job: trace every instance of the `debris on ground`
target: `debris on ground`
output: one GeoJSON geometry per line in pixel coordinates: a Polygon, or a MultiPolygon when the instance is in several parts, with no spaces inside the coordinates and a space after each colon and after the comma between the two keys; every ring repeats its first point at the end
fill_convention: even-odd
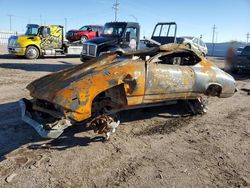
{"type": "Polygon", "coordinates": [[[17,174],[15,173],[10,174],[7,178],[6,176],[6,179],[5,179],[7,183],[10,183],[14,178],[17,174]]]}

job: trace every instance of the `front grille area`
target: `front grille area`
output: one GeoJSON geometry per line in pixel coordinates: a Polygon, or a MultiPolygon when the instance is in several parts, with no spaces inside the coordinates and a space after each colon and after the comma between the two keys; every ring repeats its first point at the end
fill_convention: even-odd
{"type": "Polygon", "coordinates": [[[82,50],[82,54],[86,56],[96,57],[97,45],[96,44],[84,43],[83,46],[82,50]]]}
{"type": "Polygon", "coordinates": [[[96,45],[89,45],[89,55],[92,56],[96,56],[96,45]]]}
{"type": "Polygon", "coordinates": [[[8,47],[15,47],[16,45],[16,41],[18,40],[14,39],[10,39],[8,45],[8,47]]]}

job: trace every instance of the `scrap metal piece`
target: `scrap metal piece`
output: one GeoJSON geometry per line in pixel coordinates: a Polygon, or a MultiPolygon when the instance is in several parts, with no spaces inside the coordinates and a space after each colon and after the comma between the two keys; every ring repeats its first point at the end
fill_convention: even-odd
{"type": "Polygon", "coordinates": [[[207,101],[206,101],[200,97],[198,99],[192,100],[187,100],[187,103],[189,108],[193,115],[199,114],[203,115],[203,114],[207,113],[208,108],[207,103],[207,101]]]}
{"type": "Polygon", "coordinates": [[[89,124],[87,125],[90,127],[92,127],[95,133],[101,134],[105,133],[106,135],[106,140],[110,140],[109,139],[112,133],[115,133],[115,129],[119,126],[120,122],[119,119],[116,123],[113,118],[107,115],[103,114],[101,115],[100,115],[91,120],[89,124]]]}
{"type": "Polygon", "coordinates": [[[32,118],[30,113],[26,110],[26,104],[22,98],[20,101],[19,99],[19,103],[21,110],[21,116],[22,120],[33,127],[41,137],[46,138],[57,138],[64,132],[65,126],[58,129],[52,129],[48,130],[44,129],[44,125],[36,121],[32,118]]]}
{"type": "Polygon", "coordinates": [[[240,89],[248,94],[246,95],[250,95],[250,89],[244,88],[240,89]]]}

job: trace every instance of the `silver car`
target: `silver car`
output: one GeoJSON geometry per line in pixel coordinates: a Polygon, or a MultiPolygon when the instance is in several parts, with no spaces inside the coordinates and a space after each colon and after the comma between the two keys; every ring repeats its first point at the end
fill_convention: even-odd
{"type": "Polygon", "coordinates": [[[177,38],[177,42],[183,44],[194,51],[198,54],[204,57],[207,55],[208,51],[206,44],[200,39],[195,37],[188,37],[184,36],[186,37],[181,37],[177,38]]]}

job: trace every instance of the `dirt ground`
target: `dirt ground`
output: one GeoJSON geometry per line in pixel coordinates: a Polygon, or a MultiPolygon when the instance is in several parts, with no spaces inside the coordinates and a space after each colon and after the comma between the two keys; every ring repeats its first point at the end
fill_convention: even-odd
{"type": "MultiPolygon", "coordinates": [[[[224,99],[214,98],[209,98],[209,109],[207,114],[202,116],[183,116],[183,111],[179,105],[160,107],[129,111],[121,113],[122,123],[109,142],[103,142],[90,130],[82,126],[68,128],[62,136],[54,140],[42,140],[31,127],[21,121],[19,107],[17,101],[23,97],[30,98],[25,86],[33,80],[49,73],[66,68],[75,64],[81,63],[79,58],[50,58],[34,60],[19,59],[6,55],[5,47],[0,47],[0,161],[0,187],[19,187],[23,188],[32,187],[117,187],[219,187],[250,187],[250,95],[240,89],[250,89],[250,75],[241,75],[236,77],[239,90],[233,97],[224,99]]],[[[223,66],[223,60],[218,58],[212,58],[219,66],[223,66]]]]}

